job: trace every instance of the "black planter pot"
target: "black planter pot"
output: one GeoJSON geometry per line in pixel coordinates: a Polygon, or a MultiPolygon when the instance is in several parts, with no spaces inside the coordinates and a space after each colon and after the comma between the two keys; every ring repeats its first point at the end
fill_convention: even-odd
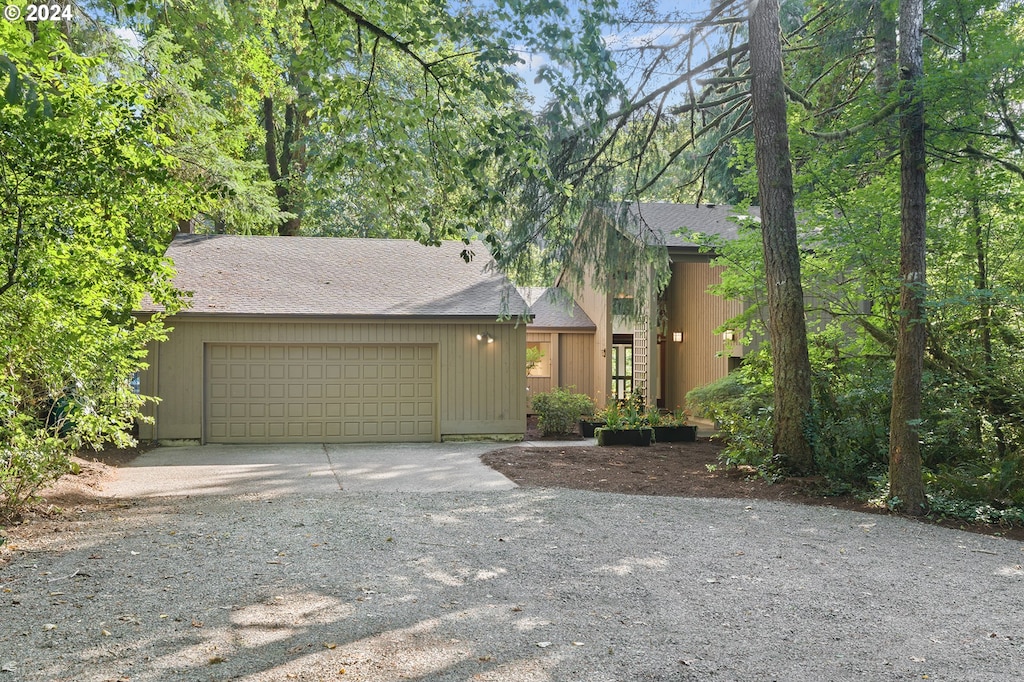
{"type": "Polygon", "coordinates": [[[605,423],[604,421],[600,421],[580,420],[579,424],[581,435],[586,438],[594,438],[596,428],[604,427],[605,423]]]}
{"type": "Polygon", "coordinates": [[[640,446],[649,446],[653,433],[651,428],[629,429],[620,429],[598,428],[595,432],[597,439],[597,444],[601,446],[625,445],[640,446]]]}
{"type": "Polygon", "coordinates": [[[659,443],[670,442],[694,442],[696,439],[696,426],[685,425],[681,426],[657,426],[653,427],[654,433],[654,440],[659,443]]]}

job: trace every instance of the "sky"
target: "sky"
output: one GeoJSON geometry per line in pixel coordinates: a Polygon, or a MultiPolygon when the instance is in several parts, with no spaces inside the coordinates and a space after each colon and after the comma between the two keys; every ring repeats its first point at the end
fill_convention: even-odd
{"type": "MultiPolygon", "coordinates": [[[[627,55],[636,53],[634,48],[642,45],[663,44],[686,32],[691,21],[705,15],[713,0],[620,0],[620,10],[627,16],[643,16],[643,12],[636,9],[636,5],[641,4],[650,17],[671,17],[675,21],[665,22],[642,21],[629,25],[608,26],[604,34],[606,43],[616,56],[617,61],[621,59],[620,69],[629,69],[626,63],[627,55]]],[[[551,63],[549,56],[522,48],[519,52],[521,61],[517,69],[526,84],[527,90],[534,99],[534,107],[540,109],[549,98],[550,93],[545,83],[537,81],[538,69],[551,63]]],[[[660,72],[657,77],[663,82],[675,76],[675,69],[668,68],[660,72]]],[[[707,52],[707,47],[699,46],[695,53],[696,61],[700,61],[707,52]]],[[[627,76],[627,83],[631,82],[627,71],[621,73],[627,76]]],[[[580,3],[569,0],[571,6],[580,3]]]]}

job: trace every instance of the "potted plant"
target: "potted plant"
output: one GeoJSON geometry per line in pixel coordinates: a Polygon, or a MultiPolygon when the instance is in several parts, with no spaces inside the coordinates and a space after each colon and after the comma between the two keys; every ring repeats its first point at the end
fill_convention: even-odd
{"type": "Polygon", "coordinates": [[[637,410],[633,401],[628,401],[623,408],[617,401],[610,404],[602,413],[605,425],[595,430],[598,445],[606,446],[619,445],[626,445],[645,446],[650,445],[653,432],[646,420],[646,415],[641,411],[637,410]]]}
{"type": "Polygon", "coordinates": [[[656,410],[647,415],[654,431],[654,442],[694,442],[696,438],[696,426],[687,424],[687,416],[685,412],[677,409],[674,413],[664,414],[656,410]]]}

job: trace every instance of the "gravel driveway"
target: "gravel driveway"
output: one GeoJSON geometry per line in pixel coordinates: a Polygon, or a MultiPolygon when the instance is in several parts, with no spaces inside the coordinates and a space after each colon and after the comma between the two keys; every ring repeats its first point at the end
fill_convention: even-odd
{"type": "Polygon", "coordinates": [[[145,497],[65,517],[62,530],[17,553],[0,573],[0,680],[54,680],[609,680],[913,680],[986,681],[1019,679],[1024,666],[1024,544],[886,517],[769,502],[643,497],[549,489],[429,492],[261,490],[257,487],[201,496],[145,497]]]}

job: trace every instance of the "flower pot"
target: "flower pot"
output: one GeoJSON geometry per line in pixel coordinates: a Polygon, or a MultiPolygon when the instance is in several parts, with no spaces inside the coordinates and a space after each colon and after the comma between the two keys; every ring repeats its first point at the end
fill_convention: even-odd
{"type": "Polygon", "coordinates": [[[630,429],[620,429],[598,428],[595,432],[597,439],[597,444],[601,446],[625,445],[638,446],[647,446],[651,444],[652,429],[648,428],[630,429]]]}
{"type": "Polygon", "coordinates": [[[595,437],[595,432],[596,428],[602,427],[605,425],[605,421],[589,420],[580,420],[579,424],[581,435],[586,438],[591,438],[595,437]]]}
{"type": "Polygon", "coordinates": [[[654,427],[654,440],[659,443],[670,442],[694,442],[696,439],[696,426],[686,425],[680,426],[658,426],[654,427]]]}

